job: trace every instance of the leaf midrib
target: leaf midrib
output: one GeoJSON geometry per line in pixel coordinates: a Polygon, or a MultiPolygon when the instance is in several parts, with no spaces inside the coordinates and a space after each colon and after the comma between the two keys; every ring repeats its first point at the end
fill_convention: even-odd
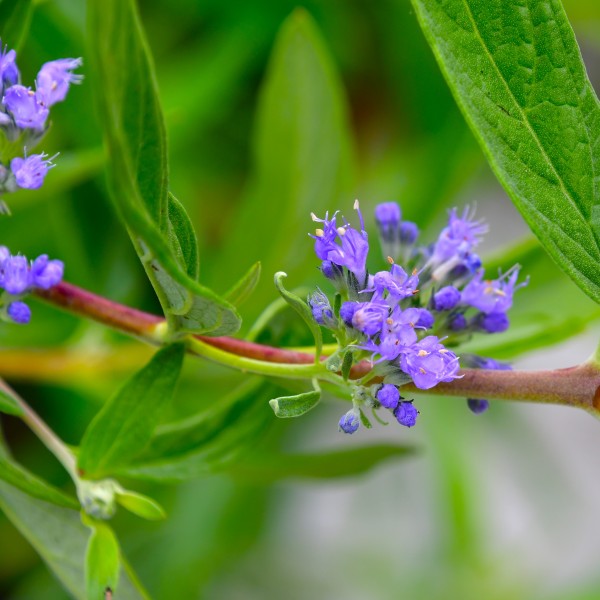
{"type": "MultiPolygon", "coordinates": [[[[587,225],[587,220],[580,207],[571,196],[566,187],[562,178],[541,143],[535,131],[532,127],[523,108],[521,107],[505,79],[481,34],[473,15],[468,0],[462,0],[474,32],[482,47],[489,61],[497,73],[499,78],[521,117],[521,121],[526,127],[532,137],[535,141],[542,155],[556,177],[562,192],[587,225]]],[[[592,256],[584,247],[581,248],[595,261],[597,257],[592,256]]],[[[600,250],[596,241],[596,249],[600,250]]]]}

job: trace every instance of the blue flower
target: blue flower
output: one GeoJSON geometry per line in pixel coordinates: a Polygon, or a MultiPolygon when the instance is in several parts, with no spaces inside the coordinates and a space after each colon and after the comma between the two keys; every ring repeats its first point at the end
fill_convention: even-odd
{"type": "Polygon", "coordinates": [[[469,207],[466,206],[461,217],[458,216],[456,208],[451,210],[447,227],[442,230],[434,247],[433,256],[434,262],[438,264],[447,261],[456,257],[465,257],[474,248],[479,244],[483,236],[488,230],[487,225],[481,221],[474,221],[474,212],[470,211],[469,207]]]}
{"type": "Polygon", "coordinates": [[[401,244],[405,246],[409,246],[413,245],[416,241],[418,237],[419,233],[419,228],[415,223],[407,221],[403,221],[400,225],[399,235],[401,244]]]}
{"type": "Polygon", "coordinates": [[[319,290],[308,297],[308,301],[313,317],[317,323],[334,329],[337,325],[333,315],[333,311],[328,298],[321,290],[319,290]]]}
{"type": "Polygon", "coordinates": [[[83,78],[82,75],[72,73],[72,71],[82,65],[82,59],[64,58],[45,63],[41,68],[36,79],[37,90],[44,100],[45,104],[49,107],[64,100],[71,84],[80,84],[83,78]]]}
{"type": "Polygon", "coordinates": [[[31,286],[31,277],[29,268],[29,264],[26,257],[18,255],[16,256],[11,256],[5,259],[2,264],[2,274],[1,276],[2,286],[10,295],[19,295],[25,292],[31,286]]]}
{"type": "Polygon", "coordinates": [[[505,312],[494,312],[490,314],[481,313],[476,317],[475,322],[476,326],[488,333],[500,333],[505,331],[509,328],[510,322],[505,312]]]}
{"type": "Polygon", "coordinates": [[[0,44],[0,89],[6,85],[10,86],[18,83],[20,76],[20,74],[15,61],[16,57],[16,50],[7,50],[7,48],[1,51],[1,41],[0,44]]]}
{"type": "Polygon", "coordinates": [[[361,303],[361,306],[355,310],[352,319],[352,324],[355,329],[369,336],[376,335],[382,330],[384,320],[388,317],[389,308],[387,304],[375,301],[371,302],[361,303]]]}
{"type": "Polygon", "coordinates": [[[309,234],[315,241],[315,245],[314,247],[317,257],[326,262],[329,252],[337,248],[335,241],[338,235],[336,220],[337,211],[329,221],[328,213],[326,213],[325,219],[320,219],[313,213],[310,214],[313,221],[323,224],[323,227],[316,230],[314,236],[313,234],[309,234]]]}
{"type": "Polygon", "coordinates": [[[478,309],[485,314],[506,312],[512,307],[514,292],[528,284],[528,279],[518,285],[516,283],[519,273],[519,267],[515,266],[496,280],[483,280],[484,270],[479,270],[473,278],[465,287],[462,292],[462,302],[478,309]]]}
{"type": "Polygon", "coordinates": [[[369,292],[375,292],[375,295],[379,298],[387,297],[392,305],[408,297],[412,296],[416,293],[419,280],[416,271],[409,275],[398,264],[392,264],[390,271],[381,271],[375,274],[372,279],[371,285],[364,291],[369,292]]]}
{"type": "Polygon", "coordinates": [[[400,394],[398,389],[396,386],[389,384],[385,384],[377,391],[376,397],[380,404],[384,407],[392,410],[396,408],[400,400],[400,394]]]}
{"type": "Polygon", "coordinates": [[[412,377],[415,386],[421,389],[429,389],[441,382],[448,382],[458,377],[458,359],[454,353],[447,349],[441,344],[436,336],[428,336],[402,351],[400,366],[403,371],[412,377]]]}
{"type": "Polygon", "coordinates": [[[375,217],[381,238],[385,242],[391,244],[397,241],[399,237],[399,227],[401,220],[401,210],[397,202],[387,202],[379,204],[375,207],[375,217]]]}
{"type": "Polygon", "coordinates": [[[408,427],[413,427],[416,423],[417,418],[419,413],[418,411],[411,402],[402,401],[404,402],[400,402],[394,412],[394,414],[399,424],[408,427]]]}
{"type": "Polygon", "coordinates": [[[40,130],[43,129],[49,113],[49,110],[44,103],[41,95],[21,85],[13,85],[6,90],[2,101],[8,110],[12,115],[17,127],[24,129],[27,128],[40,130]]]}
{"type": "Polygon", "coordinates": [[[59,260],[49,260],[48,255],[41,255],[33,261],[31,268],[31,280],[33,286],[42,289],[47,290],[56,285],[61,281],[64,273],[64,263],[59,260]]]}
{"type": "Polygon", "coordinates": [[[31,311],[28,305],[21,301],[14,301],[9,304],[7,308],[7,313],[10,319],[14,322],[20,324],[26,324],[30,322],[31,316],[31,311]]]}
{"type": "Polygon", "coordinates": [[[480,414],[486,411],[489,407],[489,401],[485,399],[478,399],[468,398],[467,402],[469,409],[475,414],[480,414]]]}
{"type": "Polygon", "coordinates": [[[41,187],[48,171],[56,165],[51,161],[56,157],[47,158],[48,154],[36,154],[23,158],[17,157],[12,160],[10,166],[18,186],[25,189],[37,189],[41,187]]]}
{"type": "Polygon", "coordinates": [[[362,307],[363,303],[352,301],[347,301],[342,304],[340,308],[340,317],[343,321],[348,327],[352,327],[353,325],[352,321],[355,313],[358,309],[362,307]]]}
{"type": "Polygon", "coordinates": [[[352,409],[344,414],[341,418],[339,422],[339,430],[347,434],[352,434],[358,430],[360,422],[358,411],[356,409],[352,409]]]}
{"type": "Polygon", "coordinates": [[[447,311],[455,308],[461,299],[461,293],[454,286],[447,286],[440,289],[433,297],[433,308],[437,311],[447,311]]]}

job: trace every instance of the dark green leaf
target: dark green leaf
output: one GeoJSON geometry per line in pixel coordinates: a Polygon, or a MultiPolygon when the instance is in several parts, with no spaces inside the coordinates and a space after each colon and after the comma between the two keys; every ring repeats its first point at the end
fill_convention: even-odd
{"type": "Polygon", "coordinates": [[[0,0],[0,37],[3,46],[6,45],[10,48],[19,51],[28,33],[32,16],[32,0],[0,0]]]}
{"type": "Polygon", "coordinates": [[[370,421],[366,415],[364,413],[362,409],[359,409],[359,413],[361,424],[367,429],[371,429],[372,425],[370,421]]]}
{"type": "Polygon", "coordinates": [[[348,380],[353,363],[353,354],[352,350],[347,350],[344,356],[341,370],[344,380],[348,380]]]}
{"type": "Polygon", "coordinates": [[[106,593],[110,590],[115,598],[121,597],[116,594],[120,569],[120,555],[118,542],[112,530],[107,524],[86,518],[86,525],[92,529],[87,548],[85,573],[86,577],[86,600],[106,600],[106,593]]]}
{"type": "Polygon", "coordinates": [[[323,345],[321,328],[316,322],[309,307],[305,301],[285,289],[282,282],[283,278],[287,277],[287,274],[283,272],[277,272],[274,277],[275,284],[283,299],[298,313],[308,326],[314,338],[315,344],[315,362],[319,362],[323,345]]]}
{"type": "Polygon", "coordinates": [[[598,100],[587,77],[575,38],[559,0],[534,0],[527,5],[509,0],[413,0],[421,24],[460,107],[483,148],[495,173],[547,251],[564,271],[596,302],[600,301],[600,112],[598,100]]]}
{"type": "Polygon", "coordinates": [[[240,326],[239,316],[232,306],[213,292],[198,283],[198,256],[196,239],[189,219],[180,203],[167,192],[168,176],[165,130],[152,63],[133,0],[89,0],[90,45],[96,79],[98,99],[109,157],[109,184],[115,205],[128,230],[173,331],[219,334],[234,333],[240,326]]]}
{"type": "Polygon", "coordinates": [[[105,405],[93,420],[84,434],[78,459],[78,465],[86,478],[98,478],[116,468],[128,463],[144,449],[150,440],[164,409],[171,399],[179,376],[185,351],[184,344],[174,344],[160,350],[145,367],[131,378],[105,405]]]}
{"type": "Polygon", "coordinates": [[[254,482],[267,482],[280,479],[293,478],[326,479],[331,478],[353,476],[367,472],[385,460],[399,458],[405,458],[415,454],[415,448],[410,446],[382,445],[313,454],[295,454],[253,453],[228,469],[234,475],[250,479],[254,482]]]}
{"type": "Polygon", "coordinates": [[[256,262],[248,271],[224,296],[226,300],[236,306],[241,304],[251,295],[259,281],[261,273],[261,262],[256,262]]]}
{"type": "Polygon", "coordinates": [[[116,497],[119,504],[132,513],[145,519],[154,521],[165,519],[166,515],[163,508],[154,500],[144,495],[127,490],[118,493],[116,497]]]}
{"type": "Polygon", "coordinates": [[[320,402],[321,392],[317,390],[312,391],[292,396],[281,397],[270,400],[269,404],[278,418],[292,418],[302,416],[314,408],[320,402]]]}

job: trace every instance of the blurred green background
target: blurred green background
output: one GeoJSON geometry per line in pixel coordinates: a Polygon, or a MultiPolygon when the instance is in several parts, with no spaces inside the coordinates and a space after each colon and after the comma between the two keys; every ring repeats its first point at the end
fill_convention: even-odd
{"type": "MultiPolygon", "coordinates": [[[[491,234],[484,251],[494,255],[489,264],[509,266],[518,259],[533,281],[519,294],[511,332],[473,343],[472,348],[530,369],[568,366],[585,359],[594,349],[600,311],[527,238],[527,229],[492,175],[450,95],[420,31],[408,0],[290,2],[286,1],[143,0],[139,8],[155,60],[169,135],[172,190],[191,213],[201,244],[201,281],[222,293],[256,260],[263,261],[263,281],[242,309],[244,333],[276,295],[271,274],[284,269],[291,287],[322,285],[307,234],[313,227],[308,214],[344,209],[349,215],[354,198],[359,198],[375,240],[371,212],[377,201],[400,200],[407,219],[418,221],[432,240],[449,207],[477,202],[479,215],[490,222],[491,234]],[[309,17],[315,20],[322,37],[316,49],[307,45],[300,25],[309,17]],[[509,257],[499,258],[502,248],[510,246],[509,257]]],[[[250,400],[221,422],[214,436],[226,434],[230,420],[256,420],[241,452],[316,451],[384,442],[417,444],[418,456],[384,463],[359,477],[326,481],[262,477],[207,463],[206,474],[177,485],[132,484],[162,501],[170,517],[164,524],[148,524],[120,512],[114,523],[124,551],[150,593],[156,598],[273,599],[335,598],[588,599],[600,597],[600,582],[595,559],[600,549],[599,489],[594,458],[600,455],[600,425],[589,415],[560,407],[495,404],[484,416],[474,417],[460,400],[421,398],[421,419],[414,431],[380,427],[350,437],[337,433],[337,421],[347,406],[334,398],[294,424],[276,421],[266,405],[274,385],[190,359],[168,422],[208,410],[241,383],[250,400]]],[[[126,233],[116,219],[105,190],[101,136],[86,59],[85,5],[77,0],[38,1],[18,59],[25,83],[32,82],[42,61],[82,55],[88,79],[52,110],[53,127],[40,149],[61,154],[43,189],[10,197],[13,219],[0,222],[3,244],[28,255],[46,252],[67,262],[67,280],[121,302],[159,313],[159,308],[126,233]]],[[[0,328],[0,371],[68,443],[75,444],[99,406],[152,352],[134,341],[36,302],[32,325],[0,328]]],[[[25,600],[68,597],[12,523],[0,513],[0,597],[25,600]]],[[[596,89],[600,81],[600,5],[590,0],[570,0],[565,3],[596,89]]],[[[67,476],[17,419],[3,418],[4,433],[18,460],[57,485],[68,485],[67,476]]],[[[283,310],[257,337],[266,343],[292,345],[311,343],[300,321],[283,310]]]]}

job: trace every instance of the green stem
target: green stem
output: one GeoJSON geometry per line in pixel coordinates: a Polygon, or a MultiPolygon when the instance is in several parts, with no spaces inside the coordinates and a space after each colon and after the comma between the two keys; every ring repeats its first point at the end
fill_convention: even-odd
{"type": "Polygon", "coordinates": [[[13,398],[22,411],[21,418],[63,466],[77,485],[79,478],[77,473],[75,456],[48,426],[14,390],[0,378],[0,388],[13,398]]]}

